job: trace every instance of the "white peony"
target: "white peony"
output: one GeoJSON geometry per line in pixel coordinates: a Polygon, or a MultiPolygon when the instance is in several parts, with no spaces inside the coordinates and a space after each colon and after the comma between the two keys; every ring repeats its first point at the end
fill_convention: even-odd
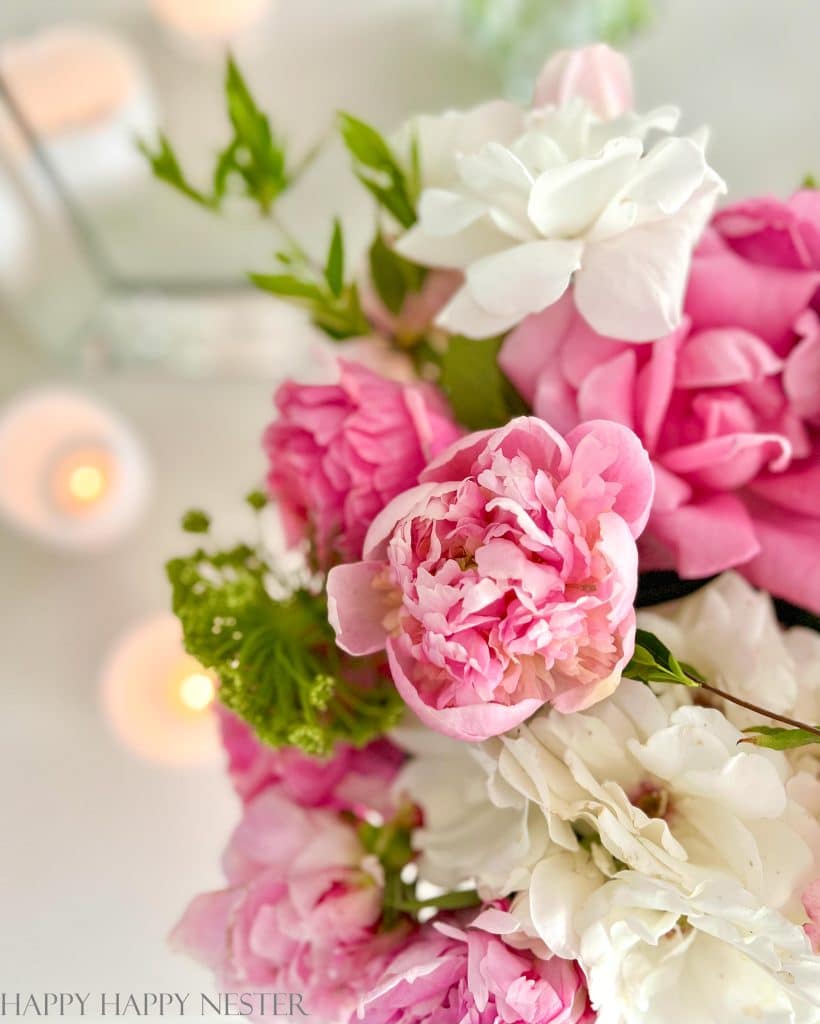
{"type": "Polygon", "coordinates": [[[418,865],[421,878],[444,889],[454,889],[467,882],[476,885],[488,901],[525,888],[529,883],[531,868],[544,857],[550,845],[546,822],[538,808],[512,792],[510,801],[489,799],[488,783],[496,765],[491,754],[481,746],[451,739],[419,725],[394,730],[391,738],[414,756],[400,772],[394,786],[398,798],[408,798],[423,809],[424,825],[413,832],[413,846],[420,854],[418,865]]]}
{"type": "Polygon", "coordinates": [[[627,871],[598,889],[579,912],[580,956],[588,981],[591,1000],[598,1013],[597,1024],[745,1024],[754,1020],[770,1024],[816,1024],[820,1019],[820,958],[814,956],[804,930],[758,902],[735,883],[719,878],[706,879],[690,890],[627,871]]]}
{"type": "Polygon", "coordinates": [[[498,740],[497,774],[504,782],[542,809],[553,841],[570,853],[578,849],[585,834],[594,847],[598,842],[614,861],[650,877],[689,886],[714,873],[737,882],[768,906],[798,911],[801,888],[816,874],[816,856],[820,848],[820,826],[789,794],[792,772],[784,754],[737,743],[743,735],[716,709],[685,706],[670,711],[643,685],[626,679],[612,697],[586,712],[565,716],[553,712],[539,713],[515,732],[498,740]]]}
{"type": "Polygon", "coordinates": [[[436,323],[447,330],[477,338],[499,334],[558,300],[573,280],[576,307],[599,333],[636,341],[655,340],[679,325],[692,251],[725,184],[706,163],[703,139],[668,136],[653,144],[647,140],[651,132],[673,132],[679,112],[667,107],[643,117],[629,114],[604,121],[577,95],[564,104],[525,112],[506,103],[488,104],[470,112],[416,120],[423,185],[416,224],[397,241],[398,252],[421,265],[463,269],[465,283],[441,312],[436,323]]]}
{"type": "MultiPolygon", "coordinates": [[[[794,717],[805,713],[812,723],[820,717],[820,634],[801,628],[786,630],[778,623],[771,596],[756,589],[737,573],[726,572],[687,597],[638,611],[638,626],[657,635],[676,656],[696,667],[709,682],[728,693],[779,714],[794,717]]],[[[739,729],[762,723],[762,717],[718,698],[716,703],[739,729]]],[[[679,701],[690,699],[690,693],[680,688],[666,687],[663,696],[679,701]]]]}

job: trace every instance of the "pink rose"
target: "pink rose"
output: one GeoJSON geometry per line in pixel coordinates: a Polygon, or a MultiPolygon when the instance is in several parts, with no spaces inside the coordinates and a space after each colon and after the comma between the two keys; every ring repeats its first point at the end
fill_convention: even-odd
{"type": "Polygon", "coordinates": [[[490,908],[469,925],[457,916],[443,915],[423,927],[392,960],[374,991],[366,996],[361,1010],[364,1024],[538,1024],[579,1024],[595,1020],[588,1003],[583,973],[575,962],[556,958],[541,960],[528,950],[512,948],[484,925],[486,921],[491,927],[500,912],[490,908]]]}
{"type": "Polygon", "coordinates": [[[308,537],[314,544],[319,566],[327,566],[337,558],[354,559],[361,556],[362,543],[369,524],[393,496],[413,485],[427,462],[460,434],[437,392],[427,384],[402,385],[384,378],[356,363],[340,360],[340,381],[331,385],[303,385],[288,381],[275,394],[280,417],[268,427],[263,441],[271,463],[268,488],[281,507],[288,543],[294,544],[308,537]]]}
{"type": "Polygon", "coordinates": [[[361,816],[367,811],[375,811],[387,818],[392,810],[390,787],[404,758],[403,753],[386,739],[378,739],[360,750],[348,744],[339,744],[331,757],[326,759],[313,757],[296,748],[274,749],[259,741],[250,726],[220,704],[217,709],[223,744],[228,754],[230,775],[235,789],[245,803],[274,783],[293,801],[301,806],[351,810],[361,816]]]}
{"type": "Polygon", "coordinates": [[[538,413],[565,431],[592,417],[606,417],[636,431],[652,457],[657,483],[653,511],[642,545],[642,568],[675,568],[683,578],[702,578],[735,566],[757,586],[820,613],[820,576],[805,569],[820,557],[820,324],[812,306],[820,281],[820,269],[804,269],[819,256],[820,203],[784,204],[766,200],[728,208],[715,219],[720,232],[708,231],[695,255],[686,301],[687,319],[677,332],[652,344],[632,344],[596,335],[575,311],[570,297],[525,321],[505,342],[499,363],[538,413]],[[807,213],[817,212],[811,231],[807,213]]]}
{"type": "Polygon", "coordinates": [[[358,655],[386,648],[393,678],[402,697],[426,725],[455,737],[477,741],[513,728],[549,700],[564,713],[587,707],[612,692],[633,649],[637,555],[635,539],[644,526],[652,499],[653,479],[647,455],[632,431],[611,423],[595,422],[578,427],[565,439],[541,419],[521,417],[500,429],[471,434],[450,447],[420,475],[421,484],[396,498],[373,523],[365,541],[365,561],[333,568],[327,584],[329,613],[342,649],[358,655]]]}
{"type": "Polygon", "coordinates": [[[268,788],[246,805],[242,819],[231,840],[224,860],[228,889],[195,897],[171,935],[172,945],[214,970],[220,988],[240,992],[300,992],[303,1010],[320,1019],[344,1022],[352,1015],[362,996],[377,981],[392,950],[406,938],[401,928],[389,933],[378,932],[382,909],[382,890],[378,866],[371,866],[353,828],[328,809],[303,808],[293,803],[278,787],[268,788]]]}
{"type": "Polygon", "coordinates": [[[549,60],[540,73],[535,86],[533,106],[562,105],[574,96],[581,96],[602,119],[613,119],[633,107],[633,86],[630,64],[624,55],[604,44],[596,44],[577,49],[559,51],[549,60]]]}

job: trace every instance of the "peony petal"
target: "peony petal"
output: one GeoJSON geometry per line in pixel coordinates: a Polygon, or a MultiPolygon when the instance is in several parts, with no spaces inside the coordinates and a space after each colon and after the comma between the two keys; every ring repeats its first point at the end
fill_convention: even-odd
{"type": "Polygon", "coordinates": [[[387,633],[383,623],[391,608],[389,590],[375,585],[378,578],[384,571],[384,562],[371,561],[341,565],[331,568],[327,581],[328,618],[335,632],[338,646],[352,655],[364,655],[383,650],[387,633]]]}
{"type": "MultiPolygon", "coordinates": [[[[613,510],[624,519],[629,527],[633,537],[638,537],[643,530],[649,517],[654,491],[654,473],[648,454],[635,433],[623,425],[604,420],[595,420],[580,425],[568,434],[566,441],[573,450],[573,469],[579,461],[583,472],[583,460],[588,452],[597,449],[598,453],[603,449],[606,453],[606,466],[602,469],[596,467],[597,474],[610,484],[619,485],[613,510]]],[[[601,461],[596,453],[595,462],[601,461]]]]}
{"type": "Polygon", "coordinates": [[[224,965],[227,957],[226,936],[229,932],[229,925],[235,905],[241,898],[237,892],[230,890],[200,894],[189,905],[170,935],[169,941],[172,948],[189,956],[213,970],[218,972],[224,965]]]}
{"type": "Polygon", "coordinates": [[[387,642],[387,652],[392,677],[400,695],[422,723],[442,734],[470,742],[479,742],[507,732],[528,718],[544,704],[543,700],[528,698],[511,705],[504,705],[491,701],[469,705],[434,708],[423,700],[411,678],[415,671],[419,671],[423,668],[403,651],[400,644],[390,638],[387,642]]]}
{"type": "MultiPolygon", "coordinates": [[[[426,483],[411,488],[399,494],[373,519],[365,538],[363,552],[366,560],[378,559],[383,556],[386,543],[397,522],[417,509],[423,508],[424,504],[437,489],[435,485],[426,483]]],[[[444,456],[454,446],[450,445],[440,457],[444,456]]]]}
{"type": "Polygon", "coordinates": [[[668,512],[652,511],[647,531],[652,540],[659,541],[673,554],[678,573],[683,578],[703,578],[736,566],[743,566],[761,550],[755,527],[742,501],[734,495],[724,494],[708,497],[668,512]]]}
{"type": "Polygon", "coordinates": [[[579,313],[601,334],[635,342],[656,340],[681,325],[683,296],[695,244],[709,216],[722,186],[721,180],[709,175],[707,182],[677,215],[638,226],[622,234],[589,243],[584,254],[583,267],[575,275],[574,294],[579,313]]]}

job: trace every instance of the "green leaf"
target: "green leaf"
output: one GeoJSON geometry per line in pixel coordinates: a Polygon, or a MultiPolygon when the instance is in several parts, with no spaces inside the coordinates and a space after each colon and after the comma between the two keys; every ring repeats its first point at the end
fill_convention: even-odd
{"type": "Polygon", "coordinates": [[[137,144],[140,151],[147,159],[156,178],[185,195],[198,204],[210,209],[215,208],[216,203],[215,198],[202,192],[189,183],[182,170],[175,152],[167,136],[160,132],[157,142],[157,148],[153,149],[145,140],[138,140],[137,144]]]}
{"type": "MultiPolygon", "coordinates": [[[[378,131],[370,125],[346,113],[339,113],[339,125],[341,136],[354,161],[354,167],[357,178],[373,195],[379,204],[389,212],[402,227],[409,228],[416,220],[415,197],[407,176],[387,143],[378,131]]],[[[411,173],[414,177],[419,169],[411,167],[411,173]]]]}
{"type": "Polygon", "coordinates": [[[370,327],[362,312],[356,283],[344,284],[344,243],[341,223],[336,218],[325,267],[320,270],[311,263],[305,253],[296,248],[277,257],[280,266],[286,268],[287,272],[272,274],[254,273],[248,276],[256,286],[281,297],[290,299],[308,310],[314,323],[336,341],[369,333],[370,327]]]}
{"type": "Polygon", "coordinates": [[[527,406],[498,365],[497,358],[502,342],[501,338],[477,340],[456,336],[450,339],[440,365],[440,383],[449,401],[457,420],[470,429],[478,429],[502,426],[512,418],[527,412],[527,406]]]}
{"type": "Polygon", "coordinates": [[[765,726],[754,726],[743,731],[749,734],[742,742],[752,743],[757,746],[778,750],[784,750],[793,749],[812,744],[820,743],[820,735],[801,728],[789,728],[765,726]]]}
{"type": "Polygon", "coordinates": [[[326,596],[299,588],[284,600],[272,599],[265,583],[271,571],[258,551],[246,545],[212,553],[199,549],[190,556],[173,559],[166,566],[172,589],[173,610],[181,622],[186,650],[220,679],[219,700],[250,724],[261,740],[273,746],[297,746],[312,754],[328,755],[337,741],[361,746],[395,725],[403,704],[391,680],[382,673],[378,658],[355,659],[340,651],[328,620],[326,596]],[[358,682],[362,677],[376,681],[365,688],[358,682]]]}
{"type": "Polygon", "coordinates": [[[220,209],[232,182],[238,183],[240,193],[256,203],[263,213],[268,214],[278,198],[310,163],[315,153],[309,154],[293,172],[288,168],[286,148],[283,140],[272,129],[268,118],[257,104],[237,64],[231,57],[227,61],[224,84],[225,103],[232,132],[231,137],[218,154],[211,176],[211,193],[196,188],[186,178],[171,144],[165,135],[160,135],[155,149],[142,140],[139,147],[150,163],[155,176],[202,206],[215,211],[220,209]]]}
{"type": "Polygon", "coordinates": [[[322,289],[314,282],[304,280],[293,275],[283,274],[268,274],[250,273],[248,278],[259,288],[279,296],[321,302],[323,297],[322,289]]]}
{"type": "Polygon", "coordinates": [[[182,528],[185,532],[194,533],[206,533],[210,530],[211,520],[207,513],[200,509],[189,509],[183,516],[181,523],[182,528]]]}
{"type": "Polygon", "coordinates": [[[325,279],[333,296],[337,298],[341,295],[344,283],[344,247],[341,223],[337,217],[334,221],[334,226],[325,269],[325,279]]]}
{"type": "Polygon", "coordinates": [[[260,490],[256,489],[246,495],[245,500],[248,505],[255,511],[260,511],[268,505],[268,498],[266,494],[260,490]]]}
{"type": "Polygon", "coordinates": [[[419,292],[424,281],[425,269],[403,258],[386,244],[381,234],[376,237],[369,250],[369,262],[372,281],[381,300],[389,311],[395,315],[400,313],[409,292],[419,292]]]}
{"type": "Polygon", "coordinates": [[[678,661],[666,645],[656,636],[649,631],[638,629],[636,633],[634,654],[622,673],[625,677],[648,683],[669,683],[697,687],[704,681],[702,675],[686,663],[678,661]]]}
{"type": "Polygon", "coordinates": [[[395,164],[393,155],[388,145],[380,133],[370,125],[352,115],[342,112],[339,116],[339,125],[343,141],[353,157],[360,165],[376,170],[389,171],[395,164]]]}
{"type": "Polygon", "coordinates": [[[800,188],[805,189],[811,189],[815,190],[819,188],[817,178],[812,173],[808,173],[802,180],[800,188]]]}

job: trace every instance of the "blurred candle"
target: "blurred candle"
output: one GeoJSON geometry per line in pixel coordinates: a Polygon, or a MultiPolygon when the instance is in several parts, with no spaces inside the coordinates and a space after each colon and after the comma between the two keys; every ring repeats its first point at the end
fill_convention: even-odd
{"type": "Polygon", "coordinates": [[[217,694],[215,679],[184,651],[180,626],[175,617],[167,613],[140,622],[116,644],[104,668],[102,680],[102,696],[107,719],[115,733],[125,746],[146,759],[169,764],[201,764],[215,760],[221,755],[217,724],[211,708],[217,694]]]}
{"type": "MultiPolygon", "coordinates": [[[[3,42],[0,46],[0,73],[20,111],[71,191],[84,195],[110,192],[147,175],[147,165],[134,144],[135,138],[154,136],[158,119],[152,91],[139,56],[124,39],[113,32],[87,26],[66,24],[53,26],[32,35],[3,42]]],[[[0,104],[0,145],[19,166],[19,170],[35,199],[46,201],[44,185],[33,163],[29,146],[12,117],[0,104]]]]}
{"type": "Polygon", "coordinates": [[[126,423],[111,410],[81,393],[61,388],[47,388],[25,393],[0,410],[0,511],[14,526],[54,546],[70,549],[102,548],[119,539],[134,525],[145,509],[149,488],[147,459],[139,442],[126,423]]]}
{"type": "Polygon", "coordinates": [[[207,42],[228,42],[234,40],[263,19],[270,8],[270,0],[149,0],[157,17],[169,27],[181,34],[198,41],[207,42]]]}

